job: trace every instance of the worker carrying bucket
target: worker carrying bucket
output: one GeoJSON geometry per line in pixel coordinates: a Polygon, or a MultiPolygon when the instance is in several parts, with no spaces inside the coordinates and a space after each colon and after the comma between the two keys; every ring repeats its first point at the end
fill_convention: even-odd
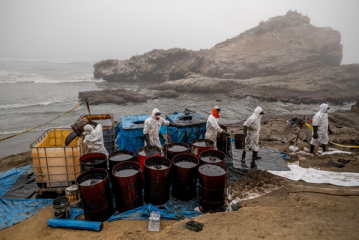
{"type": "Polygon", "coordinates": [[[143,134],[144,132],[145,142],[145,146],[158,146],[156,147],[162,148],[159,137],[160,129],[162,125],[177,127],[176,123],[170,122],[168,121],[161,117],[160,118],[161,112],[156,108],[154,108],[152,112],[152,116],[146,119],[144,123],[143,134]]]}
{"type": "Polygon", "coordinates": [[[210,140],[214,142],[214,149],[217,149],[217,134],[220,133],[226,134],[228,137],[229,133],[228,133],[219,127],[218,123],[220,115],[220,108],[217,106],[212,109],[212,113],[208,118],[206,126],[205,140],[206,139],[210,140]]]}
{"type": "Polygon", "coordinates": [[[256,168],[256,164],[254,160],[259,159],[262,157],[258,156],[259,146],[259,134],[261,126],[261,120],[262,116],[264,113],[261,107],[258,106],[254,111],[254,113],[245,121],[244,126],[245,144],[245,148],[242,154],[242,164],[245,165],[245,160],[246,152],[250,150],[250,148],[253,152],[252,160],[251,164],[251,168],[256,168]]]}

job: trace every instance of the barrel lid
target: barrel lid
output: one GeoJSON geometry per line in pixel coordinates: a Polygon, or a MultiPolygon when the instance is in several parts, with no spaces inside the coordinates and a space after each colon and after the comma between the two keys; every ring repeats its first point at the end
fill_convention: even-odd
{"type": "Polygon", "coordinates": [[[200,173],[206,176],[210,176],[212,177],[225,175],[227,172],[226,168],[222,166],[214,164],[204,164],[200,166],[198,170],[199,172],[200,173]]]}

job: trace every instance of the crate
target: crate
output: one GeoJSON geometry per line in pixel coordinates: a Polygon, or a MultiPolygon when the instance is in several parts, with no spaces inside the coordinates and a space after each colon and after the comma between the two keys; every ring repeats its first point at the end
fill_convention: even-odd
{"type": "Polygon", "coordinates": [[[43,134],[31,145],[33,162],[36,180],[38,188],[42,189],[66,187],[75,184],[77,176],[81,173],[80,158],[85,150],[85,147],[81,139],[76,138],[67,146],[65,146],[65,138],[74,130],[70,129],[49,129],[43,134]]]}
{"type": "Polygon", "coordinates": [[[84,115],[79,117],[78,121],[86,117],[87,118],[95,121],[101,124],[103,128],[103,135],[104,145],[110,155],[112,153],[115,151],[115,135],[114,118],[112,114],[100,114],[98,115],[84,115]]]}

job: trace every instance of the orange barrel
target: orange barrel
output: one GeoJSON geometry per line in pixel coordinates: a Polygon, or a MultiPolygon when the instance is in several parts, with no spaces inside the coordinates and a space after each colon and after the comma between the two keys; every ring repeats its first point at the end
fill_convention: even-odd
{"type": "Polygon", "coordinates": [[[173,166],[172,167],[173,182],[172,191],[172,196],[180,200],[186,201],[192,199],[196,196],[196,189],[198,172],[199,160],[197,157],[191,154],[179,154],[174,157],[172,161],[173,166]]]}
{"type": "Polygon", "coordinates": [[[206,150],[201,153],[199,157],[201,165],[206,163],[211,164],[219,164],[225,166],[225,162],[226,156],[222,151],[216,150],[206,150]]]}
{"type": "Polygon", "coordinates": [[[214,149],[214,142],[210,140],[206,139],[195,139],[191,141],[192,147],[191,153],[196,156],[199,157],[199,156],[203,151],[207,150],[214,149]]]}
{"type": "Polygon", "coordinates": [[[85,219],[91,221],[98,221],[102,222],[106,220],[113,214],[114,210],[108,175],[107,171],[103,169],[90,169],[81,174],[77,177],[76,182],[78,186],[81,198],[82,205],[84,210],[85,219]]]}
{"type": "Polygon", "coordinates": [[[166,155],[169,160],[172,161],[173,157],[179,154],[189,153],[189,148],[188,144],[184,143],[171,143],[166,146],[166,155]]]}
{"type": "MultiPolygon", "coordinates": [[[[217,149],[225,153],[227,152],[227,135],[222,133],[220,133],[217,138],[217,149]]],[[[224,125],[219,125],[223,130],[227,132],[227,127],[223,126],[224,125]]]]}
{"type": "Polygon", "coordinates": [[[200,211],[204,213],[211,212],[224,212],[226,208],[227,190],[227,169],[224,165],[210,164],[203,164],[198,168],[199,180],[199,205],[200,211]]]}
{"type": "Polygon", "coordinates": [[[165,204],[169,200],[170,196],[171,171],[172,164],[170,160],[164,157],[158,156],[153,156],[155,157],[150,157],[145,160],[145,202],[150,203],[154,205],[160,205],[165,204]]]}
{"type": "Polygon", "coordinates": [[[159,147],[155,146],[146,146],[139,148],[137,151],[137,161],[141,166],[142,174],[141,172],[141,176],[144,186],[144,182],[145,160],[150,157],[155,156],[161,156],[161,150],[159,147]]]}
{"type": "Polygon", "coordinates": [[[99,168],[106,170],[107,170],[107,157],[105,154],[99,153],[88,153],[90,154],[83,155],[80,159],[81,168],[81,172],[84,172],[90,169],[99,168]]]}
{"type": "Polygon", "coordinates": [[[142,189],[141,168],[140,164],[136,162],[130,161],[126,161],[128,162],[123,162],[118,164],[113,167],[113,179],[112,183],[113,183],[112,189],[115,196],[116,209],[120,212],[125,212],[132,209],[142,206],[142,189]]]}
{"type": "Polygon", "coordinates": [[[245,149],[245,135],[243,134],[236,134],[234,135],[235,139],[235,149],[245,149]]]}

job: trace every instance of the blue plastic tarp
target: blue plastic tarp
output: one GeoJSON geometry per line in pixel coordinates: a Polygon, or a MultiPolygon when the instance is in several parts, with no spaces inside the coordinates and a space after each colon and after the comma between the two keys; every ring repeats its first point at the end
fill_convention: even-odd
{"type": "Polygon", "coordinates": [[[9,190],[16,181],[21,174],[28,169],[32,165],[29,165],[21,168],[14,168],[9,170],[5,172],[0,173],[0,216],[1,214],[0,223],[0,230],[9,227],[26,219],[30,217],[50,205],[53,199],[2,199],[3,195],[9,190]]]}

